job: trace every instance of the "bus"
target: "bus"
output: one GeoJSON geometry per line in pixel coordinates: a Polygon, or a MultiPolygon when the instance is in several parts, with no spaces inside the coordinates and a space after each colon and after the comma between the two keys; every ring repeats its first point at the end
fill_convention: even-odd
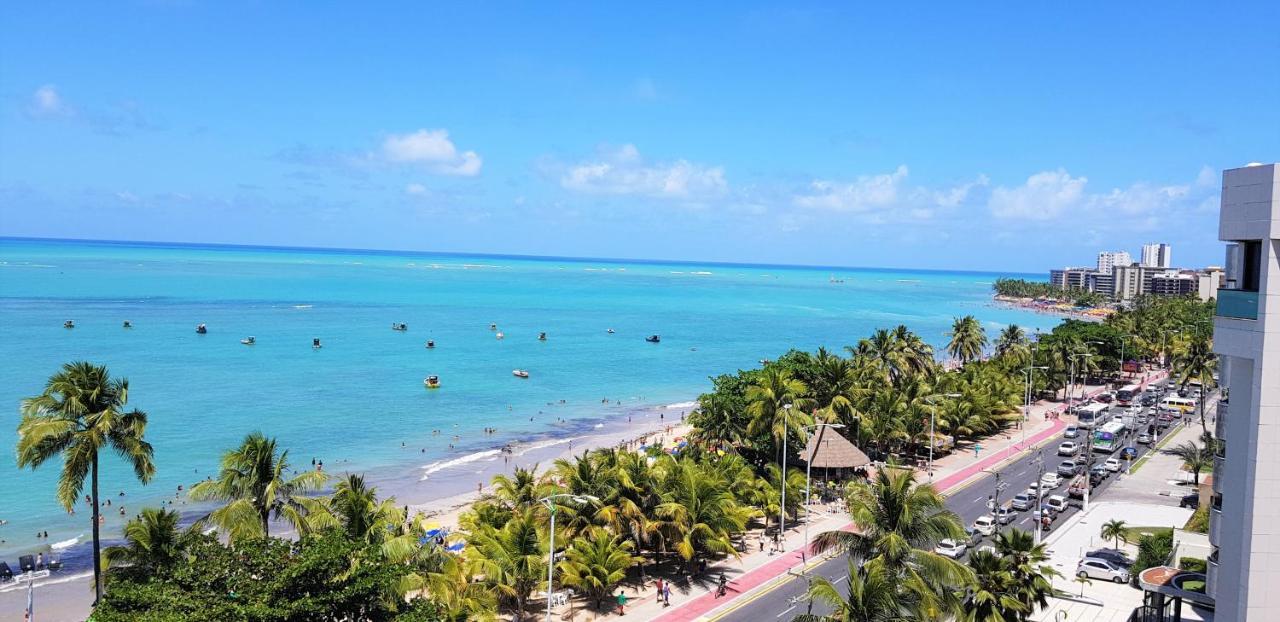
{"type": "Polygon", "coordinates": [[[1076,409],[1077,415],[1077,423],[1079,427],[1090,428],[1106,423],[1109,419],[1108,405],[1103,403],[1091,403],[1076,409]]]}
{"type": "Polygon", "coordinates": [[[1161,408],[1165,410],[1177,410],[1184,414],[1195,410],[1195,400],[1179,397],[1175,395],[1170,395],[1163,400],[1160,404],[1161,408]]]}
{"type": "Polygon", "coordinates": [[[1127,405],[1131,402],[1139,397],[1142,392],[1142,387],[1136,384],[1132,384],[1124,387],[1119,390],[1116,395],[1116,398],[1119,403],[1123,405],[1127,405]]]}
{"type": "Polygon", "coordinates": [[[1094,431],[1093,438],[1093,451],[1104,453],[1111,453],[1121,445],[1121,437],[1125,429],[1125,424],[1121,421],[1111,421],[1094,431]]]}

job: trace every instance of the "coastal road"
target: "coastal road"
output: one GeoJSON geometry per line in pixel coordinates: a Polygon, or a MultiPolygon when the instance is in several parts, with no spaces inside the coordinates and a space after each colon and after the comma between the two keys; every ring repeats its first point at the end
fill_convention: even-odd
{"type": "MultiPolygon", "coordinates": [[[[744,597],[742,601],[723,611],[709,615],[705,619],[726,622],[789,620],[794,616],[808,612],[809,604],[804,597],[807,587],[806,579],[795,574],[799,572],[798,565],[792,577],[766,591],[744,597]]],[[[1023,491],[1040,476],[1040,468],[1036,461],[1043,458],[1045,472],[1055,472],[1058,464],[1067,458],[1057,456],[1057,447],[1063,439],[1058,435],[1039,450],[1027,453],[999,469],[1000,482],[1008,485],[999,493],[1002,502],[1023,491]]],[[[987,513],[988,496],[995,493],[996,481],[995,475],[985,474],[947,492],[947,506],[959,516],[965,526],[969,526],[979,517],[987,513]]],[[[810,568],[810,574],[824,577],[840,585],[847,576],[848,566],[844,555],[837,555],[810,568]]],[[[1080,511],[1082,500],[1072,499],[1069,508],[1055,519],[1051,530],[1063,524],[1074,514],[1080,511]]],[[[1029,531],[1033,524],[1032,512],[1019,512],[1012,523],[1001,528],[1015,527],[1029,531]]],[[[1116,478],[1114,473],[1092,490],[1091,501],[1103,495],[1116,478]]],[[[1056,489],[1045,493],[1067,495],[1067,481],[1056,489]]],[[[812,613],[825,615],[830,610],[815,602],[812,613]]],[[[1150,445],[1136,445],[1140,458],[1154,446],[1155,442],[1150,445]]],[[[1109,455],[1095,452],[1095,463],[1102,463],[1109,455]]],[[[991,538],[985,538],[969,550],[991,543],[991,538]]],[[[1160,440],[1164,438],[1173,427],[1161,429],[1160,440]]],[[[842,594],[848,591],[841,586],[842,594]]]]}

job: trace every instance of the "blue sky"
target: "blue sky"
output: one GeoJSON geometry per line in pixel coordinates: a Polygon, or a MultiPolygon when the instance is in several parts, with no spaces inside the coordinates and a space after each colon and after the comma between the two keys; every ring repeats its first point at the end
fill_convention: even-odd
{"type": "Polygon", "coordinates": [[[1280,4],[1175,4],[1151,7],[1096,5],[1008,7],[709,3],[507,3],[464,6],[167,2],[112,3],[6,3],[0,10],[0,235],[937,268],[1023,270],[1092,263],[1098,249],[1138,251],[1142,242],[1170,241],[1177,264],[1221,263],[1215,214],[1221,170],[1280,154],[1280,4]]]}

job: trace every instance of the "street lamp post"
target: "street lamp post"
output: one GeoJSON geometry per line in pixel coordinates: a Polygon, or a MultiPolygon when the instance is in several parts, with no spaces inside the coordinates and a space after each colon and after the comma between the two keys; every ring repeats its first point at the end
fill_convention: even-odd
{"type": "Polygon", "coordinates": [[[553,575],[555,550],[554,543],[556,510],[554,500],[561,498],[566,498],[578,503],[584,503],[588,501],[598,501],[596,497],[589,495],[578,495],[567,493],[560,493],[545,497],[539,500],[548,508],[550,515],[549,548],[548,555],[547,602],[546,622],[552,621],[553,589],[553,575]]]}
{"type": "Polygon", "coordinates": [[[991,511],[995,524],[995,537],[998,538],[1003,523],[1002,522],[999,513],[1000,506],[999,501],[1000,492],[1008,487],[1008,483],[1001,483],[1001,473],[996,470],[984,470],[983,472],[993,475],[996,483],[993,494],[991,511]]]}
{"type": "MultiPolygon", "coordinates": [[[[1089,478],[1093,459],[1094,428],[1096,427],[1096,419],[1091,425],[1087,433],[1086,453],[1085,457],[1086,467],[1084,475],[1083,474],[1085,487],[1083,502],[1083,511],[1088,512],[1090,504],[1090,494],[1091,482],[1089,478]]],[[[1074,366],[1076,357],[1088,358],[1094,355],[1091,353],[1077,353],[1072,355],[1072,377],[1074,383],[1074,366]]]]}
{"type": "Polygon", "coordinates": [[[1042,507],[1043,499],[1043,485],[1041,484],[1045,468],[1043,450],[1042,448],[1033,462],[1038,468],[1036,505],[1034,512],[1035,516],[1034,533],[1034,544],[1039,545],[1041,541],[1043,511],[1042,507]]]}
{"type": "Polygon", "coordinates": [[[941,397],[953,399],[963,396],[958,393],[950,393],[939,396],[930,396],[925,399],[931,406],[930,429],[928,463],[928,472],[931,480],[933,476],[933,459],[935,440],[936,403],[934,401],[936,397],[941,397]]]}
{"type": "MultiPolygon", "coordinates": [[[[805,516],[804,544],[802,550],[802,562],[805,561],[809,544],[809,528],[811,520],[811,464],[818,450],[818,446],[815,446],[813,453],[809,455],[806,461],[805,516]]],[[[836,429],[840,429],[846,427],[842,424],[836,424],[821,423],[807,426],[805,430],[816,429],[826,427],[836,429]]]]}
{"type": "Polygon", "coordinates": [[[787,442],[789,434],[788,420],[790,411],[792,407],[792,403],[785,403],[784,408],[783,423],[784,433],[780,480],[781,493],[780,514],[780,519],[778,537],[778,546],[780,550],[785,547],[784,541],[785,531],[786,476],[787,442]]]}

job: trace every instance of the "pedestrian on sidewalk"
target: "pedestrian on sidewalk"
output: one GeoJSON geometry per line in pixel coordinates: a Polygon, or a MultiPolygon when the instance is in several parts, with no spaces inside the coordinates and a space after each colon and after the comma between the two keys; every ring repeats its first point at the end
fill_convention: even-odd
{"type": "Polygon", "coordinates": [[[661,578],[657,578],[655,582],[656,592],[656,600],[660,602],[662,599],[663,593],[664,583],[661,578]]]}
{"type": "Polygon", "coordinates": [[[671,591],[670,584],[669,582],[663,585],[663,603],[664,607],[670,606],[670,595],[671,591]]]}
{"type": "Polygon", "coordinates": [[[625,594],[625,591],[620,589],[620,590],[616,598],[616,601],[619,615],[625,615],[625,607],[627,603],[627,598],[625,594]]]}

